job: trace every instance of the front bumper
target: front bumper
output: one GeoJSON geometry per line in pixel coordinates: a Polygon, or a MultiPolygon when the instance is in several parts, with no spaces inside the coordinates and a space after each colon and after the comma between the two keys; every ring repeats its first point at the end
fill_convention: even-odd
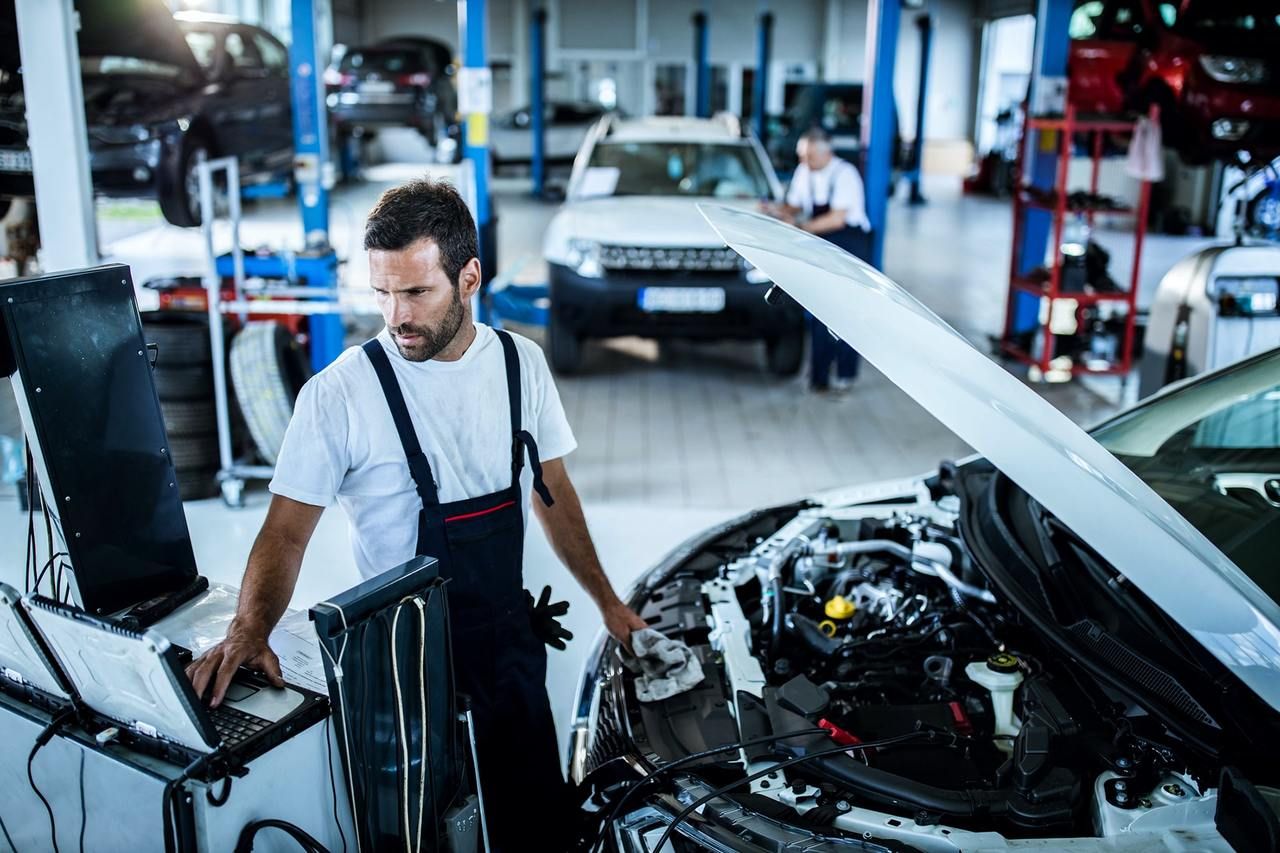
{"type": "Polygon", "coordinates": [[[708,340],[776,338],[803,331],[803,314],[797,303],[784,295],[779,305],[769,305],[763,300],[769,284],[750,284],[742,272],[654,272],[608,271],[600,278],[583,277],[567,266],[551,262],[549,279],[551,307],[556,322],[580,337],[593,338],[630,335],[708,340]],[[725,294],[724,309],[711,313],[648,312],[639,307],[640,289],[654,287],[687,288],[722,288],[725,294]]]}
{"type": "MultiPolygon", "coordinates": [[[[94,192],[99,195],[114,197],[151,197],[155,192],[158,172],[162,161],[164,141],[158,137],[145,141],[121,144],[113,144],[91,141],[89,150],[91,177],[94,192]]],[[[33,174],[29,172],[0,171],[0,197],[35,197],[33,174]]]]}
{"type": "Polygon", "coordinates": [[[1233,86],[1201,80],[1199,85],[1188,90],[1184,101],[1186,113],[1193,123],[1193,137],[1205,150],[1217,153],[1229,153],[1239,150],[1246,150],[1258,155],[1280,153],[1280,95],[1273,91],[1256,87],[1233,86]],[[1223,120],[1244,128],[1239,134],[1233,133],[1227,139],[1214,133],[1214,123],[1223,120]]]}

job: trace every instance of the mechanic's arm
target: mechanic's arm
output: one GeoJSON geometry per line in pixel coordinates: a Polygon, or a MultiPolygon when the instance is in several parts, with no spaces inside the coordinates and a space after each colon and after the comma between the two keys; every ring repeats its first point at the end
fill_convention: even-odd
{"type": "Polygon", "coordinates": [[[562,458],[543,463],[543,480],[554,498],[554,505],[547,508],[537,496],[532,502],[535,514],[542,525],[553,550],[600,609],[606,628],[612,637],[630,649],[630,632],[648,627],[646,622],[619,599],[603,570],[587,527],[578,496],[570,480],[562,458]]]}
{"type": "Polygon", "coordinates": [[[804,230],[819,235],[835,232],[843,228],[846,221],[847,210],[834,208],[821,215],[813,217],[799,226],[804,230]]]}
{"type": "Polygon", "coordinates": [[[266,518],[249,556],[235,615],[225,639],[186,668],[197,695],[202,696],[211,687],[211,705],[219,705],[239,665],[248,665],[262,671],[275,686],[283,687],[284,683],[277,657],[268,646],[268,636],[287,608],[295,587],[306,548],[324,509],[276,495],[272,499],[266,518]]]}

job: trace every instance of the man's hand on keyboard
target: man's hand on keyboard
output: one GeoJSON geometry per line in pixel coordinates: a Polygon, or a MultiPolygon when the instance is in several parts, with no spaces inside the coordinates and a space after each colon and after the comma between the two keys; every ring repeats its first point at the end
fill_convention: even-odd
{"type": "Polygon", "coordinates": [[[238,668],[243,665],[261,671],[275,687],[285,687],[277,655],[269,648],[265,637],[256,632],[241,630],[233,623],[226,639],[206,652],[186,668],[186,673],[191,680],[198,696],[205,698],[208,692],[209,705],[216,707],[221,703],[238,668]]]}

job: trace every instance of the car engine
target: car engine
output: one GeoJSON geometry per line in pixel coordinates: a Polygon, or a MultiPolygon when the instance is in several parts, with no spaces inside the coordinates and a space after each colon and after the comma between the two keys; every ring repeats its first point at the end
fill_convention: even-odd
{"type": "Polygon", "coordinates": [[[647,591],[641,615],[665,633],[690,644],[708,676],[697,690],[663,703],[637,703],[625,686],[605,699],[600,716],[604,739],[625,730],[658,766],[717,745],[770,735],[771,741],[700,762],[681,803],[716,783],[758,775],[734,792],[735,801],[809,830],[917,839],[923,832],[957,845],[990,832],[1009,838],[1099,837],[1123,831],[1167,805],[1193,806],[1216,781],[1217,768],[1195,768],[1160,723],[1082,676],[988,589],[956,527],[958,503],[949,495],[941,500],[897,501],[868,507],[806,508],[767,532],[718,543],[647,591]]]}

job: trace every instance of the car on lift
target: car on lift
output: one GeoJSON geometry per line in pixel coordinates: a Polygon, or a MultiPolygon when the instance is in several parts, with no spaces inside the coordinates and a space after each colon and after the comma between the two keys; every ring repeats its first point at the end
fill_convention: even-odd
{"type": "Polygon", "coordinates": [[[547,227],[543,252],[549,268],[549,345],[551,366],[562,374],[579,370],[585,340],[630,335],[654,338],[763,340],[768,370],[783,377],[798,372],[804,353],[804,319],[799,307],[786,298],[774,309],[762,300],[769,280],[722,244],[697,211],[697,202],[719,198],[752,209],[763,200],[781,200],[782,189],[761,145],[732,115],[706,119],[667,117],[623,119],[608,114],[590,132],[576,158],[563,205],[547,227]]]}
{"type": "MultiPolygon", "coordinates": [[[[545,146],[544,159],[549,164],[570,164],[580,149],[588,131],[610,110],[598,103],[588,101],[576,102],[547,101],[544,108],[545,146]]],[[[490,149],[494,170],[510,165],[529,164],[533,158],[532,107],[524,106],[495,116],[491,124],[490,149]]]]}
{"type": "MultiPolygon", "coordinates": [[[[239,161],[242,185],[286,178],[292,167],[293,147],[287,49],[265,30],[224,17],[183,13],[173,17],[162,2],[131,0],[125,3],[81,3],[78,38],[93,192],[106,197],[155,197],[166,221],[183,227],[200,224],[197,164],[208,157],[233,156],[239,161]]],[[[13,3],[0,8],[0,42],[9,67],[0,67],[0,198],[33,198],[34,190],[13,3]]]]}
{"type": "Polygon", "coordinates": [[[408,127],[417,129],[432,147],[445,140],[458,141],[457,96],[453,81],[454,70],[451,47],[433,38],[414,36],[396,36],[365,46],[349,48],[325,73],[326,104],[340,140],[355,135],[367,135],[387,127],[408,127]]]}
{"type": "Polygon", "coordinates": [[[1256,160],[1267,161],[1280,154],[1280,70],[1275,61],[1275,49],[1280,40],[1280,15],[1274,3],[1256,0],[1077,0],[1070,22],[1069,99],[1081,114],[1119,115],[1128,111],[1146,113],[1152,105],[1160,107],[1164,142],[1190,163],[1203,163],[1213,159],[1234,159],[1238,152],[1247,152],[1256,160]]]}
{"type": "Polygon", "coordinates": [[[638,682],[654,671],[627,663],[616,641],[603,634],[583,673],[569,745],[569,767],[596,822],[586,828],[581,849],[623,851],[951,851],[1037,849],[1093,851],[1273,849],[1280,832],[1280,770],[1271,747],[1280,735],[1280,604],[1280,349],[1168,389],[1086,432],[971,345],[893,281],[821,240],[751,212],[704,205],[716,233],[979,453],[916,479],[843,489],[754,511],[693,537],[637,582],[626,599],[650,626],[688,645],[704,675],[690,690],[659,701],[639,701],[638,682]]]}

